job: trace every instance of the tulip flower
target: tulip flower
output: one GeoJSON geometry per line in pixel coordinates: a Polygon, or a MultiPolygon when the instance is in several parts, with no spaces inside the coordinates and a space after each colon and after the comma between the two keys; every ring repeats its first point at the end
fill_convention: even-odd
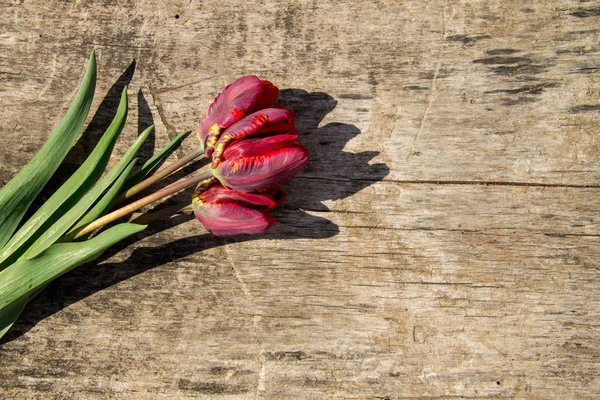
{"type": "Polygon", "coordinates": [[[214,146],[222,132],[236,122],[248,115],[254,112],[270,106],[274,103],[278,96],[278,88],[266,80],[261,80],[255,76],[245,76],[238,79],[226,87],[215,99],[204,116],[198,123],[196,131],[196,135],[201,143],[201,147],[207,157],[211,157],[214,146]]]}
{"type": "Polygon", "coordinates": [[[214,147],[213,160],[212,166],[215,167],[222,159],[222,155],[227,145],[233,141],[242,139],[249,136],[263,136],[279,134],[296,135],[297,131],[293,123],[296,117],[295,113],[283,107],[277,108],[269,108],[261,110],[251,114],[232,125],[226,130],[220,136],[214,147]]]}
{"type": "Polygon", "coordinates": [[[288,181],[303,169],[308,162],[308,150],[296,140],[297,134],[288,134],[246,139],[237,141],[226,147],[219,162],[212,169],[213,175],[220,180],[223,185],[242,192],[262,191],[276,187],[288,181]]]}
{"type": "Polygon", "coordinates": [[[193,198],[193,208],[195,216],[206,229],[216,236],[227,236],[239,234],[256,234],[265,232],[275,223],[275,218],[266,213],[277,205],[284,197],[283,191],[277,189],[270,193],[244,193],[224,187],[220,184],[212,185],[207,189],[203,189],[207,186],[201,183],[193,198]]]}

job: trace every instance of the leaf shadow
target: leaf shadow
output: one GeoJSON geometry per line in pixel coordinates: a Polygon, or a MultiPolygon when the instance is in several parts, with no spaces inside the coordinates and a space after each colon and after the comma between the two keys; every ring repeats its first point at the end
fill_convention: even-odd
{"type": "MultiPolygon", "coordinates": [[[[382,179],[389,173],[389,168],[383,163],[369,164],[370,160],[380,153],[369,151],[356,153],[344,152],[343,148],[349,141],[361,133],[355,126],[341,123],[330,123],[320,128],[319,123],[337,106],[337,101],[327,94],[316,92],[310,93],[300,89],[281,90],[279,102],[297,113],[298,117],[296,121],[302,143],[307,146],[311,153],[309,165],[302,173],[284,187],[289,197],[272,213],[278,221],[269,232],[262,235],[227,237],[216,237],[206,233],[196,234],[158,245],[150,238],[155,235],[193,220],[193,215],[177,215],[169,219],[156,221],[145,230],[115,245],[94,261],[78,267],[53,281],[43,292],[31,301],[10,331],[0,340],[0,344],[9,342],[23,335],[38,323],[74,303],[116,284],[153,268],[179,260],[198,252],[230,244],[255,240],[273,239],[286,240],[331,238],[339,233],[339,227],[323,216],[330,210],[323,203],[345,198],[382,179]],[[120,261],[111,258],[132,244],[136,246],[126,260],[120,261]],[[304,211],[322,213],[315,216],[304,211]],[[352,165],[352,169],[339,167],[352,165]]],[[[193,189],[179,194],[167,202],[189,202],[193,189]]],[[[204,231],[198,224],[198,230],[204,231]]]]}
{"type": "MultiPolygon", "coordinates": [[[[151,109],[141,89],[137,92],[138,116],[138,135],[141,135],[145,129],[154,124],[154,121],[151,109]]],[[[138,161],[138,165],[142,165],[147,160],[151,158],[154,153],[156,139],[155,130],[153,130],[138,152],[137,155],[138,161]]]]}

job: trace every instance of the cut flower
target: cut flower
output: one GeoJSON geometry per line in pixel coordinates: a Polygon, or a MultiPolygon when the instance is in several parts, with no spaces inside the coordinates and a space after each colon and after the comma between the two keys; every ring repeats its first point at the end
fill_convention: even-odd
{"type": "Polygon", "coordinates": [[[205,190],[195,193],[193,200],[193,207],[194,213],[199,222],[209,231],[216,236],[227,236],[241,234],[257,234],[266,232],[275,222],[275,218],[266,213],[276,206],[284,197],[283,191],[279,189],[270,194],[264,193],[244,193],[224,187],[218,182],[205,190]]]}
{"type": "Polygon", "coordinates": [[[240,140],[228,146],[223,153],[221,162],[212,168],[213,174],[227,187],[244,192],[263,191],[284,184],[300,172],[308,162],[308,149],[298,142],[296,133],[286,135],[280,135],[240,140]]]}
{"type": "Polygon", "coordinates": [[[207,157],[211,156],[213,152],[214,146],[222,132],[237,121],[254,112],[271,106],[275,101],[279,94],[278,89],[270,81],[262,80],[255,76],[245,76],[238,79],[226,87],[222,92],[218,94],[206,113],[198,123],[196,131],[196,135],[201,144],[201,148],[207,157]]]}

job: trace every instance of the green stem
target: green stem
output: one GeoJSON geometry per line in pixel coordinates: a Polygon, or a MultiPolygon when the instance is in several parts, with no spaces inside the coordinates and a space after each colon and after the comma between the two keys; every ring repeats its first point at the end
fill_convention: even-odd
{"type": "Polygon", "coordinates": [[[179,159],[175,162],[161,169],[151,176],[132,187],[118,197],[114,204],[118,204],[131,197],[157,182],[174,172],[196,158],[202,156],[203,152],[199,150],[188,154],[179,159]]]}
{"type": "Polygon", "coordinates": [[[212,171],[207,171],[195,176],[179,181],[156,192],[112,212],[92,222],[80,230],[72,239],[76,239],[85,235],[101,227],[117,220],[149,204],[165,197],[171,195],[189,187],[196,185],[202,181],[212,176],[212,171]]]}

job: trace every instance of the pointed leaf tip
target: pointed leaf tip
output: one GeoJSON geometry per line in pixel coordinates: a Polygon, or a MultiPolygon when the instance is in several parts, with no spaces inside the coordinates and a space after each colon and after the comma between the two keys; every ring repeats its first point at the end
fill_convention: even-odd
{"type": "Polygon", "coordinates": [[[32,202],[52,176],[74,143],[87,116],[94,94],[96,79],[96,66],[95,53],[92,52],[83,78],[76,95],[64,117],[44,145],[26,166],[0,190],[0,247],[2,247],[10,240],[32,202]]]}

